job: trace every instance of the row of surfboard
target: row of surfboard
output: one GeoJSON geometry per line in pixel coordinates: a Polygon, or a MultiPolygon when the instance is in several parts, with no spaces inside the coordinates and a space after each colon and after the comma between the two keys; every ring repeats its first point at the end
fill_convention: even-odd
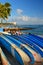
{"type": "MultiPolygon", "coordinates": [[[[32,34],[22,34],[22,35],[9,35],[7,34],[7,35],[5,34],[0,35],[0,44],[2,44],[7,50],[8,52],[11,53],[17,60],[21,65],[29,65],[29,64],[34,64],[36,62],[36,63],[42,63],[43,62],[43,38],[40,37],[32,34]]],[[[3,61],[3,65],[10,65],[10,63],[8,61],[5,61],[6,59],[5,56],[2,50],[1,50],[1,48],[0,48],[1,51],[0,50],[1,57],[3,61]],[[4,64],[4,61],[6,64],[4,64]],[[4,60],[3,59],[4,59],[4,60]]]]}

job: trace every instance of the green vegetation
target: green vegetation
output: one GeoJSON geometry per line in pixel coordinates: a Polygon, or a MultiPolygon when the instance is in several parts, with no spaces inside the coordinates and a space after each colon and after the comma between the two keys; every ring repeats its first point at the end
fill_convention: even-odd
{"type": "MultiPolygon", "coordinates": [[[[8,17],[9,15],[10,17],[10,13],[11,9],[10,6],[12,6],[8,3],[2,4],[0,2],[0,19],[2,20],[3,19],[7,19],[8,17]]],[[[2,21],[1,20],[1,22],[2,22],[2,21]]]]}

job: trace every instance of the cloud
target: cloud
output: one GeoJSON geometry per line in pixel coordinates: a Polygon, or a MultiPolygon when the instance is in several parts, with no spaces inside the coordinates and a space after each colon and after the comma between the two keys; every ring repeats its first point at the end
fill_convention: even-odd
{"type": "Polygon", "coordinates": [[[18,16],[14,18],[17,20],[21,20],[26,22],[31,21],[43,21],[43,19],[42,19],[35,17],[26,16],[22,15],[23,16],[18,16]]]}
{"type": "Polygon", "coordinates": [[[19,9],[16,10],[17,14],[22,14],[23,10],[19,9]]]}
{"type": "Polygon", "coordinates": [[[24,21],[29,21],[30,17],[26,16],[18,16],[14,19],[24,21]]]}
{"type": "Polygon", "coordinates": [[[26,16],[22,16],[22,20],[25,21],[29,21],[30,19],[30,17],[26,16]]]}
{"type": "Polygon", "coordinates": [[[20,23],[25,24],[31,24],[29,25],[34,24],[43,24],[43,17],[42,19],[37,17],[32,17],[25,15],[23,15],[23,10],[19,9],[17,9],[16,12],[17,15],[15,16],[14,14],[14,16],[9,18],[8,20],[11,21],[16,21],[19,25],[20,23]]]}
{"type": "Polygon", "coordinates": [[[17,16],[15,17],[15,21],[24,23],[25,25],[25,23],[28,24],[43,24],[43,19],[42,19],[35,17],[26,16],[22,15],[23,16],[17,16]]]}

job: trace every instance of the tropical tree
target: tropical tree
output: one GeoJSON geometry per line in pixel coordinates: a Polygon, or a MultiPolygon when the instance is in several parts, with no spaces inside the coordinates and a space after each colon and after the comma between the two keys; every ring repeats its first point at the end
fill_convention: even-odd
{"type": "Polygon", "coordinates": [[[10,16],[10,12],[11,10],[10,6],[12,6],[8,3],[2,4],[0,2],[0,17],[1,21],[3,19],[9,18],[7,17],[10,16]]]}

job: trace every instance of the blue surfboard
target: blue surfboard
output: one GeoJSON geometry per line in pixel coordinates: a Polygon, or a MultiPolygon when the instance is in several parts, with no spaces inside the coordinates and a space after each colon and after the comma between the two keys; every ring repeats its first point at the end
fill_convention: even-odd
{"type": "MultiPolygon", "coordinates": [[[[21,49],[30,57],[32,65],[35,61],[34,58],[31,52],[29,51],[27,50],[29,49],[27,49],[24,47],[21,49]]],[[[18,47],[22,47],[21,46],[22,43],[18,41],[15,39],[14,39],[11,37],[7,35],[3,35],[6,37],[12,41],[13,41],[13,43],[17,45],[18,47]]]]}

